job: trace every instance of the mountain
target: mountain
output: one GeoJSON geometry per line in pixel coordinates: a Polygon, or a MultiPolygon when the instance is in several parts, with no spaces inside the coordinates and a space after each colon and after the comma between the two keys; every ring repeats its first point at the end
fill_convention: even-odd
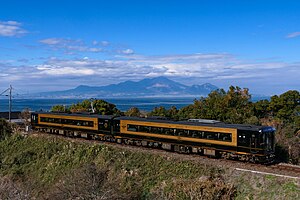
{"type": "Polygon", "coordinates": [[[173,81],[165,77],[158,77],[154,78],[147,78],[136,82],[132,81],[127,81],[116,84],[113,84],[105,86],[93,86],[81,85],[73,89],[63,91],[45,92],[34,95],[38,97],[49,98],[54,98],[58,97],[61,98],[65,97],[66,98],[77,97],[81,98],[102,97],[134,97],[165,96],[205,96],[214,90],[218,89],[218,87],[208,83],[201,85],[197,85],[187,86],[183,84],[173,81]]]}

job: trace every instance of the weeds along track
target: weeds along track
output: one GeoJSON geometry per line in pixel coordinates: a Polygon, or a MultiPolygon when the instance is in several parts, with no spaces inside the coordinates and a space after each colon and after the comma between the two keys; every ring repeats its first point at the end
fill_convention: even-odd
{"type": "Polygon", "coordinates": [[[259,174],[266,174],[277,175],[282,176],[287,178],[289,177],[293,177],[300,180],[300,166],[287,164],[283,163],[268,165],[256,164],[252,163],[248,163],[240,161],[220,159],[214,158],[193,154],[186,154],[174,152],[169,151],[153,147],[154,148],[139,146],[113,143],[114,142],[109,142],[97,140],[89,140],[84,138],[76,137],[68,137],[61,135],[50,134],[48,133],[34,132],[30,134],[29,133],[29,137],[43,137],[64,139],[64,140],[81,143],[98,144],[103,144],[117,148],[131,151],[136,152],[137,150],[140,152],[155,154],[163,157],[167,159],[187,160],[200,163],[199,164],[209,165],[215,167],[226,168],[240,171],[253,172],[259,172],[259,174]]]}

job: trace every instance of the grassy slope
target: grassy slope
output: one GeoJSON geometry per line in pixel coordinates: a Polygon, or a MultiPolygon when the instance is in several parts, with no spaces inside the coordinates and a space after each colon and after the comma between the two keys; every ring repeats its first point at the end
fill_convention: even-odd
{"type": "Polygon", "coordinates": [[[22,197],[22,199],[37,197],[37,198],[60,199],[98,199],[102,198],[111,199],[186,199],[194,198],[211,199],[228,199],[235,196],[237,199],[254,198],[272,199],[276,198],[291,199],[300,198],[299,183],[284,179],[280,179],[270,176],[264,177],[246,174],[238,174],[228,169],[218,168],[199,164],[192,161],[183,161],[168,157],[142,152],[135,152],[101,144],[91,144],[79,142],[71,142],[62,138],[48,137],[28,137],[14,136],[0,142],[0,195],[0,199],[22,197]]]}

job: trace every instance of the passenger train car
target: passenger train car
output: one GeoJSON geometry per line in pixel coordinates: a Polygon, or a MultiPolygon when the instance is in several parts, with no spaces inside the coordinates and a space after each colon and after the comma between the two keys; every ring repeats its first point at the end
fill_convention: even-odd
{"type": "Polygon", "coordinates": [[[48,112],[44,113],[40,112],[36,112],[31,114],[31,121],[33,129],[49,133],[103,140],[119,143],[130,144],[139,146],[154,147],[182,153],[198,154],[216,157],[263,163],[268,163],[274,160],[275,143],[274,139],[275,129],[267,126],[259,126],[235,124],[226,124],[220,121],[210,120],[196,119],[185,121],[174,121],[157,118],[147,118],[127,117],[123,116],[119,117],[107,115],[81,114],[54,113],[48,112]]]}

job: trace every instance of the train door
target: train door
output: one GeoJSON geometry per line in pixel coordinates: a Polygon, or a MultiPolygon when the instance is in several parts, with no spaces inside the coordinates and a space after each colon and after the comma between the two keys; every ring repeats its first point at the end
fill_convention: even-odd
{"type": "Polygon", "coordinates": [[[38,124],[38,114],[34,113],[32,113],[31,116],[31,124],[34,125],[38,124]]]}
{"type": "Polygon", "coordinates": [[[115,136],[116,135],[120,133],[120,120],[114,119],[113,121],[112,132],[115,136]]]}
{"type": "Polygon", "coordinates": [[[250,139],[250,152],[253,153],[257,152],[257,148],[256,150],[257,146],[257,142],[258,138],[257,138],[255,133],[252,133],[250,139]]]}
{"type": "Polygon", "coordinates": [[[265,138],[266,142],[265,140],[266,146],[266,151],[270,152],[274,152],[274,131],[271,131],[263,133],[267,136],[265,138]]]}
{"type": "Polygon", "coordinates": [[[109,134],[111,134],[111,120],[109,119],[100,119],[99,117],[98,122],[98,129],[100,133],[109,134]]]}

